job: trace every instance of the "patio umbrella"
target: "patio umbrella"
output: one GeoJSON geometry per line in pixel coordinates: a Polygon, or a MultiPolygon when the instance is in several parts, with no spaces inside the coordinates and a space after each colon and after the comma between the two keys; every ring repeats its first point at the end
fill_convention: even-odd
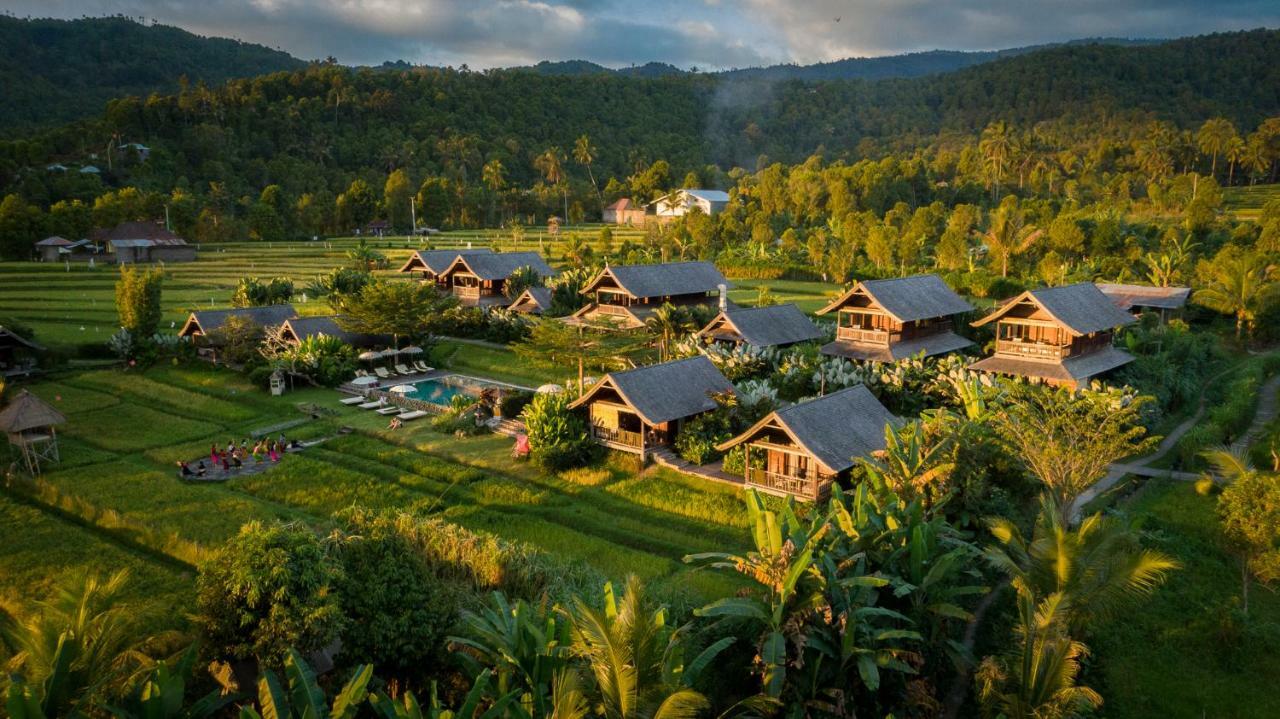
{"type": "Polygon", "coordinates": [[[406,394],[415,392],[416,388],[411,385],[403,384],[394,386],[387,390],[389,392],[401,394],[406,394]]]}
{"type": "Polygon", "coordinates": [[[356,377],[351,382],[351,384],[361,386],[373,385],[379,382],[379,378],[368,376],[356,377]]]}
{"type": "Polygon", "coordinates": [[[370,350],[361,353],[358,355],[358,359],[364,361],[370,361],[378,359],[384,355],[380,352],[370,350]]]}
{"type": "Polygon", "coordinates": [[[564,392],[564,389],[561,385],[552,383],[540,385],[535,391],[537,394],[556,394],[564,392]]]}
{"type": "Polygon", "coordinates": [[[419,347],[415,346],[408,346],[400,350],[399,349],[399,354],[408,355],[415,355],[422,354],[423,350],[419,347]]]}

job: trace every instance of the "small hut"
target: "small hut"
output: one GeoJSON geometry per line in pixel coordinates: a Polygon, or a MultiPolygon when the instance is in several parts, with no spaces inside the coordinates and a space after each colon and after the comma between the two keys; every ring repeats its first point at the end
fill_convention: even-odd
{"type": "Polygon", "coordinates": [[[0,413],[0,430],[6,433],[10,445],[15,448],[28,473],[34,476],[40,474],[42,462],[55,463],[60,461],[55,426],[66,423],[66,418],[50,405],[24,389],[0,413]]]}
{"type": "Polygon", "coordinates": [[[514,312],[526,314],[541,315],[551,307],[552,292],[551,288],[543,287],[528,287],[514,299],[508,309],[514,312]]]}

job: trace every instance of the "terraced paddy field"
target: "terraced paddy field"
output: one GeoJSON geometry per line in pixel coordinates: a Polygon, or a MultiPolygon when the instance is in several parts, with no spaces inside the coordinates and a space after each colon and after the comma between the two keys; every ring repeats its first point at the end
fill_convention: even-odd
{"type": "Polygon", "coordinates": [[[1280,200],[1280,184],[1263,184],[1261,185],[1245,186],[1228,188],[1224,190],[1224,201],[1225,209],[1242,219],[1258,219],[1262,208],[1266,203],[1275,200],[1280,200]]]}
{"type": "Polygon", "coordinates": [[[743,547],[747,540],[743,502],[737,490],[651,469],[639,475],[615,465],[550,475],[510,459],[510,439],[492,435],[463,438],[437,433],[423,421],[387,432],[385,417],[339,405],[332,390],[308,389],[273,398],[230,371],[201,366],[156,367],[145,372],[104,369],[68,372],[28,386],[68,416],[63,442],[64,462],[45,473],[37,502],[18,495],[0,496],[0,518],[32,539],[0,548],[0,597],[10,601],[79,567],[104,572],[127,567],[140,578],[136,600],[156,627],[180,626],[191,597],[192,569],[206,553],[251,520],[301,520],[324,531],[334,514],[355,505],[436,515],[470,529],[520,541],[570,560],[588,563],[614,579],[637,573],[662,594],[689,602],[733,590],[721,577],[693,572],[680,561],[686,553],[743,547]],[[288,437],[328,439],[321,444],[285,458],[264,472],[219,483],[189,483],[178,480],[174,463],[206,455],[210,446],[304,418],[297,403],[319,403],[336,413],[286,429],[288,437]]]}

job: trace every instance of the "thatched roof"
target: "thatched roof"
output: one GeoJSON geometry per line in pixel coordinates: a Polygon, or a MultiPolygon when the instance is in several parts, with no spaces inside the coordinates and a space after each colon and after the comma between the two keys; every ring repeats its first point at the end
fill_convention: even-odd
{"type": "Polygon", "coordinates": [[[1098,289],[1111,299],[1119,308],[1127,310],[1133,307],[1142,307],[1175,310],[1185,306],[1192,290],[1187,287],[1160,287],[1126,284],[1097,283],[1098,289]]]}
{"type": "Polygon", "coordinates": [[[777,410],[761,420],[745,432],[719,446],[721,452],[751,440],[768,427],[774,427],[786,433],[794,443],[812,455],[828,472],[837,473],[854,466],[854,457],[867,457],[885,448],[885,428],[898,426],[900,421],[886,409],[864,385],[856,385],[818,398],[777,410]]]}
{"type": "Polygon", "coordinates": [[[0,413],[0,431],[11,434],[15,434],[39,428],[62,424],[66,422],[66,417],[44,401],[32,394],[24,388],[0,413]]]}
{"type": "Polygon", "coordinates": [[[1080,336],[1113,329],[1136,321],[1130,314],[1122,310],[1093,283],[1082,282],[1070,285],[1026,291],[1004,303],[993,312],[973,324],[979,326],[1002,318],[1022,302],[1030,302],[1048,314],[1055,322],[1075,336],[1080,336]]]}
{"type": "Polygon", "coordinates": [[[492,250],[485,248],[465,249],[444,249],[413,252],[404,265],[400,267],[399,272],[410,272],[426,270],[435,275],[443,273],[462,254],[492,254],[492,250]]]}
{"type": "Polygon", "coordinates": [[[193,311],[180,331],[179,336],[189,336],[193,334],[202,334],[207,335],[217,330],[231,317],[245,318],[263,327],[279,325],[292,318],[297,317],[295,309],[289,303],[256,307],[193,311]]]}
{"type": "Polygon", "coordinates": [[[43,351],[44,347],[24,337],[3,326],[0,326],[0,346],[15,346],[20,345],[36,351],[43,351]]]}
{"type": "Polygon", "coordinates": [[[910,277],[862,281],[857,283],[833,302],[820,310],[817,314],[825,314],[837,310],[858,294],[865,294],[873,305],[881,309],[897,321],[902,323],[925,319],[944,317],[971,311],[973,307],[949,287],[940,277],[929,273],[910,277]]]}
{"type": "Polygon", "coordinates": [[[723,275],[712,263],[699,261],[641,265],[622,265],[606,267],[582,289],[582,294],[591,294],[605,278],[611,278],[616,285],[635,298],[646,298],[703,293],[715,291],[722,285],[731,286],[723,275]]]}
{"type": "Polygon", "coordinates": [[[969,346],[973,344],[970,340],[951,331],[942,331],[897,342],[886,345],[838,340],[823,346],[821,351],[825,354],[855,360],[890,363],[921,355],[926,357],[949,353],[969,346]]]}
{"type": "Polygon", "coordinates": [[[970,365],[969,369],[974,370],[1070,383],[1082,383],[1090,378],[1121,366],[1135,360],[1132,355],[1113,347],[1106,347],[1100,350],[1065,359],[1060,362],[1026,359],[997,355],[983,359],[970,365]]]}
{"type": "Polygon", "coordinates": [[[817,339],[822,336],[822,332],[795,304],[781,304],[770,306],[751,308],[728,308],[722,311],[705,327],[699,332],[699,336],[716,336],[722,328],[732,329],[746,344],[761,347],[792,344],[817,339]]]}
{"type": "Polygon", "coordinates": [[[376,335],[350,332],[342,328],[338,321],[338,315],[328,316],[294,317],[283,322],[285,329],[295,340],[300,341],[309,337],[323,335],[336,338],[354,347],[363,348],[391,344],[393,338],[389,335],[376,335]]]}
{"type": "Polygon", "coordinates": [[[712,394],[733,392],[734,388],[709,359],[700,355],[695,357],[642,367],[625,371],[609,373],[569,406],[575,408],[588,404],[597,393],[606,388],[614,390],[632,410],[651,426],[692,416],[715,409],[717,405],[712,398],[712,394]]]}
{"type": "Polygon", "coordinates": [[[552,290],[546,287],[528,287],[512,301],[508,308],[514,311],[538,314],[546,311],[551,306],[552,290]]]}
{"type": "Polygon", "coordinates": [[[550,277],[556,274],[538,252],[512,252],[508,253],[459,254],[442,274],[450,274],[464,268],[469,272],[483,280],[500,280],[505,279],[522,267],[529,267],[543,277],[550,277]]]}

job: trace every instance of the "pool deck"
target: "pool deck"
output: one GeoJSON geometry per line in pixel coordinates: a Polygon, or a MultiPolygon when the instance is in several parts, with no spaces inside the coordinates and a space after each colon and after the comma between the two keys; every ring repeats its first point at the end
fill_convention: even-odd
{"type": "Polygon", "coordinates": [[[409,384],[431,380],[441,380],[451,377],[456,377],[498,387],[533,392],[534,388],[527,387],[497,380],[455,372],[450,370],[434,369],[429,372],[395,376],[388,379],[379,378],[379,383],[375,385],[358,386],[348,382],[337,387],[338,390],[350,395],[362,395],[375,390],[387,391],[390,387],[402,384],[409,384]]]}

